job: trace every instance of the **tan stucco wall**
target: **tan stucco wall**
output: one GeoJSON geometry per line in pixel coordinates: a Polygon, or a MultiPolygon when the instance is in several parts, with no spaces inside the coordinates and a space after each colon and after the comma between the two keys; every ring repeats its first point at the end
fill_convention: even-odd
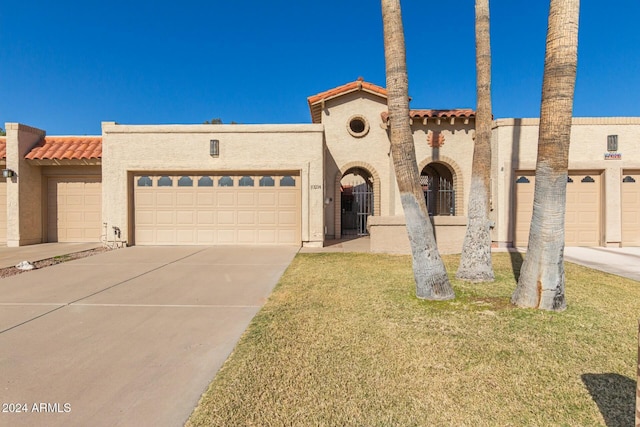
{"type": "MultiPolygon", "coordinates": [[[[371,174],[379,176],[380,183],[379,208],[374,215],[390,216],[403,214],[390,151],[388,132],[382,122],[381,113],[387,111],[386,99],[363,91],[358,91],[327,101],[322,116],[322,122],[325,127],[327,154],[325,161],[325,188],[329,190],[336,181],[336,176],[345,171],[349,165],[370,165],[373,170],[371,174]],[[369,123],[369,132],[363,137],[358,138],[351,135],[347,129],[350,118],[357,115],[365,118],[369,123]]],[[[418,166],[423,167],[434,160],[447,164],[453,173],[456,185],[456,216],[466,216],[466,200],[469,191],[473,144],[474,121],[470,120],[465,124],[464,119],[455,119],[453,125],[449,119],[444,119],[437,123],[435,119],[430,119],[425,123],[421,120],[417,120],[412,123],[418,166]],[[441,132],[445,139],[444,146],[437,148],[432,148],[427,141],[428,132],[441,132]]],[[[327,227],[327,235],[334,237],[339,216],[340,201],[338,197],[339,192],[335,189],[333,193],[326,196],[333,199],[325,212],[325,220],[327,227]]]]}
{"type": "Polygon", "coordinates": [[[42,193],[42,184],[41,169],[37,166],[30,165],[24,158],[25,154],[45,136],[45,131],[17,123],[6,123],[6,168],[14,171],[16,176],[7,180],[7,246],[13,247],[43,242],[42,193]]]}
{"type": "MultiPolygon", "coordinates": [[[[569,170],[586,171],[603,174],[603,244],[609,246],[618,246],[621,240],[620,186],[623,169],[640,168],[640,118],[610,117],[612,118],[573,118],[569,159],[569,170]],[[618,152],[622,154],[622,160],[605,160],[604,155],[607,151],[607,135],[618,135],[618,152]]],[[[509,246],[513,239],[512,231],[515,218],[513,209],[515,188],[514,183],[518,171],[534,171],[536,164],[539,119],[500,119],[495,122],[493,134],[494,161],[493,168],[494,205],[496,212],[496,227],[493,237],[499,246],[509,246]]]]}
{"type": "MultiPolygon", "coordinates": [[[[408,238],[404,216],[382,216],[370,218],[368,225],[370,233],[370,250],[377,253],[410,254],[411,250],[408,238]]],[[[442,254],[449,254],[460,253],[463,243],[466,230],[466,218],[458,216],[453,217],[441,216],[431,217],[439,253],[442,254]]]]}
{"type": "Polygon", "coordinates": [[[336,187],[336,177],[346,170],[350,165],[367,166],[371,168],[370,173],[379,177],[380,193],[379,200],[374,200],[380,208],[376,215],[387,215],[391,214],[390,207],[391,182],[388,178],[390,174],[389,151],[389,144],[386,131],[381,126],[382,122],[381,113],[387,110],[386,99],[363,91],[358,91],[327,101],[322,114],[322,124],[324,125],[327,154],[325,158],[325,192],[327,197],[332,199],[326,209],[325,219],[327,228],[327,235],[334,236],[336,232],[336,220],[340,212],[340,201],[336,187]],[[347,128],[351,117],[356,115],[365,118],[369,125],[369,132],[364,137],[355,137],[350,134],[347,128]]]}
{"type": "Polygon", "coordinates": [[[103,219],[109,230],[113,226],[120,227],[125,238],[131,239],[129,194],[131,190],[130,175],[135,172],[144,171],[198,172],[203,171],[300,171],[302,184],[302,240],[305,245],[321,245],[324,237],[323,192],[323,126],[318,124],[304,125],[118,125],[109,121],[102,124],[103,136],[103,159],[102,163],[103,181],[103,219]],[[220,155],[216,158],[209,156],[210,139],[218,139],[220,143],[220,155]]]}

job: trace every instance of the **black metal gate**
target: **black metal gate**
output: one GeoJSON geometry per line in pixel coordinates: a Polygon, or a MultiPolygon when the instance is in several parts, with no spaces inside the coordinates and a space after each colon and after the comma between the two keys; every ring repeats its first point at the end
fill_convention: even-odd
{"type": "Polygon", "coordinates": [[[455,192],[452,182],[442,177],[436,177],[429,175],[422,175],[420,179],[429,215],[451,216],[455,216],[455,192]]]}
{"type": "Polygon", "coordinates": [[[345,184],[342,185],[342,196],[341,235],[346,236],[350,235],[361,236],[368,235],[367,228],[367,222],[368,216],[373,215],[373,190],[371,185],[367,182],[361,183],[345,184]]]}

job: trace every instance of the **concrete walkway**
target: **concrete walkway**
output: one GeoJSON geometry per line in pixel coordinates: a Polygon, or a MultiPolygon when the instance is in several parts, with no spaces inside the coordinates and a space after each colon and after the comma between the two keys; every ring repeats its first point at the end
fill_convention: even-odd
{"type": "Polygon", "coordinates": [[[303,253],[336,252],[370,252],[370,236],[361,236],[349,239],[335,240],[329,240],[325,241],[324,246],[319,248],[309,247],[305,247],[301,248],[300,252],[303,253]]]}
{"type": "Polygon", "coordinates": [[[602,271],[640,281],[640,247],[611,248],[599,247],[565,247],[565,261],[571,262],[602,271]]]}
{"type": "Polygon", "coordinates": [[[0,413],[0,425],[15,426],[182,426],[212,379],[297,252],[298,247],[133,247],[109,252],[18,275],[0,280],[0,402],[19,403],[22,413],[0,413]]]}
{"type": "Polygon", "coordinates": [[[16,247],[12,247],[0,246],[0,268],[12,267],[23,261],[33,262],[54,257],[101,247],[103,245],[99,242],[95,243],[47,243],[16,247]]]}

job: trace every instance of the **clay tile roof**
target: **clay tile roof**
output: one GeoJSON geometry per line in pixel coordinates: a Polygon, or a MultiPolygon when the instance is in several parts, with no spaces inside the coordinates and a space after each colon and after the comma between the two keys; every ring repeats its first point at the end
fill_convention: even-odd
{"type": "Polygon", "coordinates": [[[86,137],[46,137],[26,154],[25,159],[36,160],[52,159],[59,160],[86,159],[97,159],[101,158],[102,152],[102,137],[86,137]]]}
{"type": "Polygon", "coordinates": [[[2,137],[0,137],[0,160],[5,159],[6,159],[6,138],[2,137]]]}
{"type": "MultiPolygon", "coordinates": [[[[475,111],[471,109],[452,109],[444,110],[426,109],[421,110],[410,110],[410,116],[412,119],[433,118],[475,118],[475,111]]],[[[381,116],[384,123],[388,120],[388,112],[382,112],[381,116]]]]}
{"type": "Polygon", "coordinates": [[[349,93],[362,90],[385,98],[387,97],[387,90],[384,88],[371,83],[365,82],[363,78],[359,77],[356,81],[328,90],[312,96],[308,97],[308,102],[311,112],[313,123],[320,123],[321,119],[322,106],[322,102],[349,93]]]}

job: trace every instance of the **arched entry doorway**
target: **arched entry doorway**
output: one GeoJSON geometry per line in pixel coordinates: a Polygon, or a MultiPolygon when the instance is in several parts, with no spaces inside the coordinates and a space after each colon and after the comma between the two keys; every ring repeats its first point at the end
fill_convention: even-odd
{"type": "Polygon", "coordinates": [[[435,162],[431,162],[424,167],[421,172],[420,180],[425,198],[429,215],[434,216],[453,216],[456,214],[454,178],[452,170],[443,163],[435,162]]]}
{"type": "Polygon", "coordinates": [[[369,215],[374,215],[374,180],[370,173],[364,169],[359,167],[355,167],[347,170],[342,176],[340,183],[341,235],[345,237],[348,236],[360,236],[367,235],[367,220],[369,215]]]}

